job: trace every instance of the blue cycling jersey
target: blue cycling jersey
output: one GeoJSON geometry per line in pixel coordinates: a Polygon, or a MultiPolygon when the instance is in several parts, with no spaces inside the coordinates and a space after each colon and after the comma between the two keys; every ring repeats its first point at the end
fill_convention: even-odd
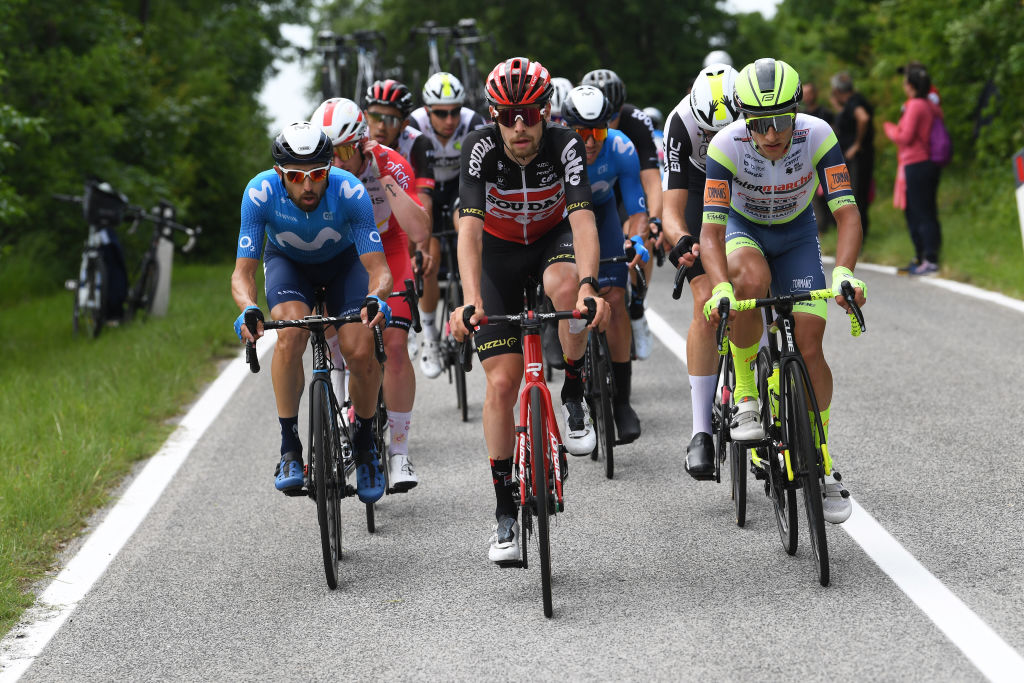
{"type": "Polygon", "coordinates": [[[288,195],[281,179],[273,169],[261,172],[248,183],[242,198],[240,230],[236,257],[258,259],[262,256],[264,235],[290,259],[302,263],[320,263],[331,260],[354,243],[359,254],[383,251],[380,235],[375,224],[371,199],[364,185],[352,173],[331,167],[327,185],[320,203],[311,213],[298,208],[288,195]]]}
{"type": "Polygon", "coordinates": [[[619,182],[623,204],[629,216],[647,211],[641,182],[639,161],[634,145],[624,133],[615,129],[609,129],[607,137],[593,164],[588,165],[587,173],[590,180],[594,204],[599,205],[614,198],[614,185],[619,182]]]}

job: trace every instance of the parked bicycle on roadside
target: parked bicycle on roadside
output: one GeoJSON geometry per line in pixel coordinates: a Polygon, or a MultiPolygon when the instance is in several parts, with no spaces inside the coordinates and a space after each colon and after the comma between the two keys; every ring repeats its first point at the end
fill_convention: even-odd
{"type": "Polygon", "coordinates": [[[194,247],[195,239],[201,232],[201,227],[192,228],[175,222],[174,206],[162,200],[150,211],[129,203],[127,197],[105,182],[91,180],[86,182],[82,196],[54,194],[55,199],[82,205],[88,229],[77,278],[65,281],[65,288],[75,293],[72,322],[73,334],[81,332],[95,338],[100,334],[107,321],[131,320],[139,313],[152,314],[160,276],[160,263],[157,257],[161,240],[173,241],[175,231],[187,235],[188,239],[181,251],[187,253],[194,247]],[[124,254],[115,229],[127,219],[134,220],[127,234],[133,234],[142,220],[152,224],[153,230],[149,244],[129,280],[124,254]]]}

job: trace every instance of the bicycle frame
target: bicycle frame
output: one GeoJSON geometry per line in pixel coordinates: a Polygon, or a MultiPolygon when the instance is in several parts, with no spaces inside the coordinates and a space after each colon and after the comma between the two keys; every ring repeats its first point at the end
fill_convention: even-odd
{"type": "Polygon", "coordinates": [[[553,411],[550,391],[545,381],[540,332],[541,321],[530,311],[524,313],[522,324],[522,340],[524,363],[524,385],[519,395],[520,417],[516,428],[515,469],[520,485],[520,501],[528,501],[527,493],[535,498],[548,493],[536,490],[539,477],[529,476],[535,490],[526,492],[526,470],[538,455],[529,453],[530,389],[537,388],[542,396],[543,416],[547,437],[541,465],[547,467],[553,465],[556,500],[559,511],[564,507],[562,484],[561,459],[553,456],[559,452],[559,446],[562,442],[558,425],[553,411]]]}

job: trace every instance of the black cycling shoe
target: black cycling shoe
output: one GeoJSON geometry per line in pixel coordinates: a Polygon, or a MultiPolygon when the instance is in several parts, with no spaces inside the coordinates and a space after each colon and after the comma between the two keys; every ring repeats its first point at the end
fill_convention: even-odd
{"type": "Polygon", "coordinates": [[[699,432],[692,438],[687,450],[685,461],[685,467],[690,476],[698,480],[709,480],[714,478],[714,446],[712,437],[709,433],[699,432]]]}
{"type": "Polygon", "coordinates": [[[641,434],[641,427],[639,419],[635,411],[630,404],[626,403],[627,404],[615,405],[613,409],[617,436],[616,444],[627,444],[636,440],[641,434]]]}

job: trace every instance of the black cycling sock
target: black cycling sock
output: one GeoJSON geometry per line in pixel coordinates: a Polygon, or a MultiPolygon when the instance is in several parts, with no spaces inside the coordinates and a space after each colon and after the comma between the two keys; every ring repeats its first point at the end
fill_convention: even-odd
{"type": "Polygon", "coordinates": [[[373,440],[372,426],[373,418],[362,418],[354,413],[353,432],[353,446],[358,457],[362,454],[368,454],[371,448],[373,440]]]}
{"type": "Polygon", "coordinates": [[[612,366],[615,384],[615,403],[618,405],[628,405],[630,400],[631,390],[631,374],[632,363],[627,361],[622,363],[612,362],[612,366]]]}
{"type": "Polygon", "coordinates": [[[583,388],[581,376],[583,364],[583,359],[570,360],[567,356],[563,355],[565,367],[565,377],[561,392],[561,398],[563,403],[567,400],[580,400],[583,396],[583,388]]]}
{"type": "Polygon", "coordinates": [[[644,316],[644,303],[643,299],[638,297],[635,289],[631,289],[631,294],[630,301],[628,306],[630,318],[632,320],[637,320],[644,316]]]}
{"type": "Polygon", "coordinates": [[[292,452],[302,453],[302,445],[298,435],[298,416],[288,418],[279,418],[281,429],[282,440],[281,445],[281,455],[292,452]]]}
{"type": "Polygon", "coordinates": [[[515,518],[517,514],[517,508],[514,497],[514,480],[512,476],[513,458],[497,461],[491,459],[492,480],[494,487],[497,501],[495,513],[496,519],[506,516],[515,518]]]}

